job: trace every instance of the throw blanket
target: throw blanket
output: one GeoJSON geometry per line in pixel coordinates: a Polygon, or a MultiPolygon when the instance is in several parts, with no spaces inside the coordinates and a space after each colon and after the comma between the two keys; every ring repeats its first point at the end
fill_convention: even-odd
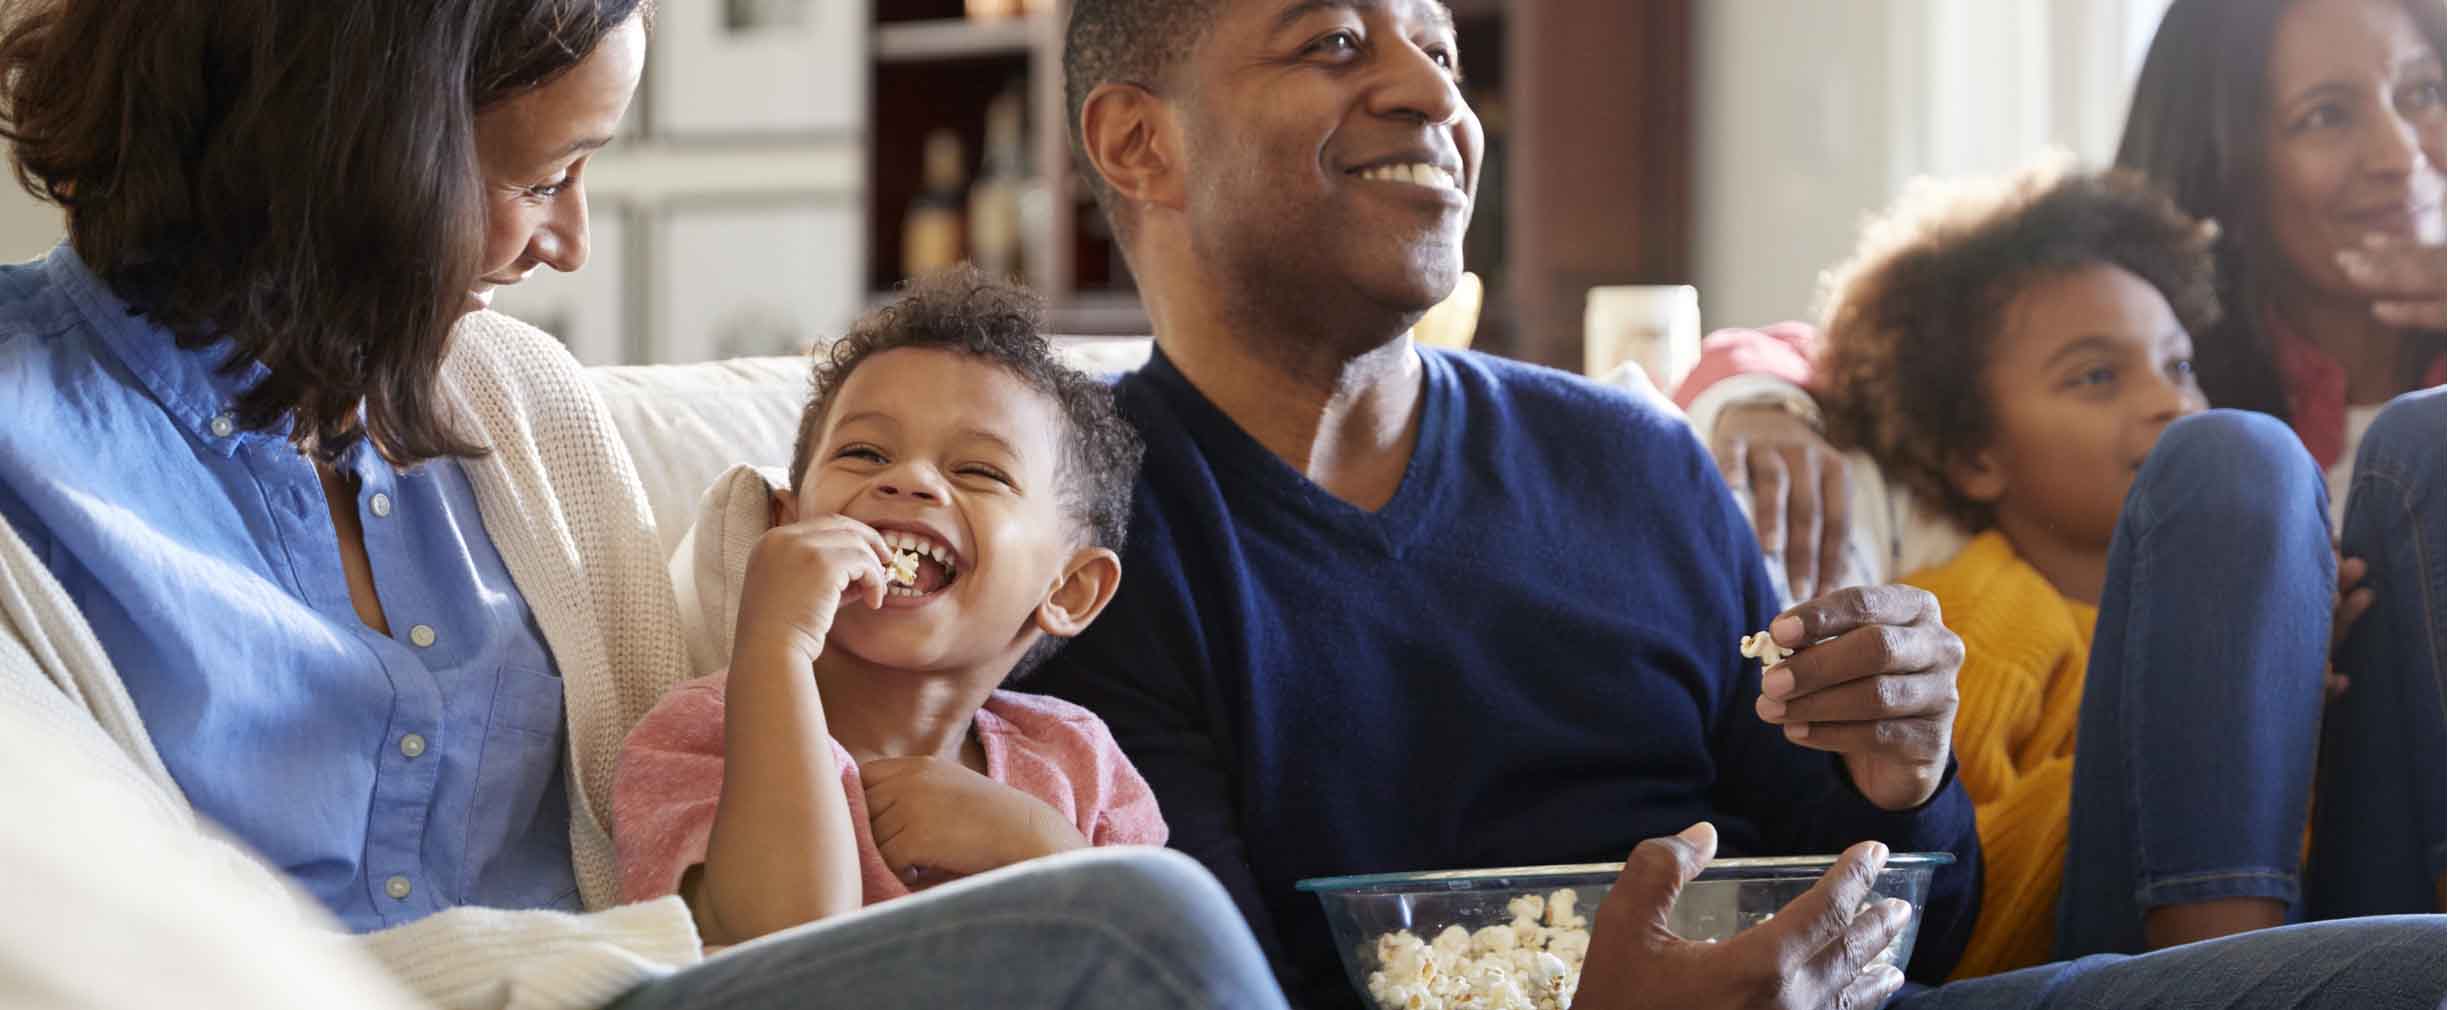
{"type": "Polygon", "coordinates": [[[1937,596],[1947,623],[1964,641],[1966,655],[1958,676],[1960,702],[1953,735],[1961,780],[1973,800],[1985,869],[1980,916],[1954,977],[1979,977],[2047,962],[2054,943],[2057,898],[2064,868],[2077,723],[2097,609],[2064,597],[2016,553],[2004,536],[1993,530],[1978,535],[1953,560],[1905,579],[1937,596]]]}
{"type": "MultiPolygon", "coordinates": [[[[463,427],[491,452],[465,465],[488,532],[527,601],[564,676],[572,852],[587,915],[460,909],[354,940],[417,996],[447,1007],[593,1007],[702,955],[689,911],[676,899],[618,909],[619,879],[609,827],[613,774],[623,736],[688,669],[678,609],[637,473],[600,400],[574,361],[553,338],[504,316],[484,312],[466,319],[455,336],[441,384],[463,427]]],[[[202,824],[164,766],[111,662],[57,582],[14,532],[0,523],[0,703],[42,752],[71,758],[121,795],[112,799],[177,827],[189,843],[181,864],[219,867],[222,890],[278,900],[245,902],[235,930],[261,921],[251,910],[277,903],[308,924],[327,925],[320,912],[289,895],[284,878],[202,824]]],[[[276,956],[312,957],[314,951],[281,951],[276,956]]]]}

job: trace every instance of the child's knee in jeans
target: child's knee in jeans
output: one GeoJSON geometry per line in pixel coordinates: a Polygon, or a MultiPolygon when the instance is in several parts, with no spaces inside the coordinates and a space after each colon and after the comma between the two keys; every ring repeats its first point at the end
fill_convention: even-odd
{"type": "Polygon", "coordinates": [[[2444,450],[2448,450],[2448,387],[2435,387],[2399,396],[2383,407],[2366,433],[2362,449],[2366,454],[2392,459],[2412,459],[2428,461],[2435,468],[2440,465],[2444,450]]]}

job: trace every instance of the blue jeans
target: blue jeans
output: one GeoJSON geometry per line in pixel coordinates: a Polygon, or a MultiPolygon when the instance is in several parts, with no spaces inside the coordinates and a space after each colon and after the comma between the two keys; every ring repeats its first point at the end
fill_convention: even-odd
{"type": "Polygon", "coordinates": [[[2146,951],[2142,916],[2153,907],[2231,898],[2269,898],[2294,906],[2320,726],[2336,577],[2323,476],[2290,428],[2268,415],[2222,410],[2182,419],[2164,433],[2132,485],[2114,534],[2078,724],[2066,869],[2059,900],[2057,953],[2062,957],[2146,951]]]}
{"type": "Polygon", "coordinates": [[[2322,809],[2340,819],[2336,829],[2315,833],[2314,916],[2431,911],[2443,812],[2439,776],[2442,723],[2438,671],[2441,400],[2433,394],[2426,477],[2415,407],[2395,408],[2366,435],[2361,458],[2376,491],[2350,498],[2348,554],[2368,559],[2379,596],[2341,659],[2358,707],[2333,711],[2324,750],[2321,674],[2328,656],[2336,580],[2323,477],[2290,429],[2266,415],[2212,411],[2171,425],[2135,480],[2115,534],[2081,709],[2065,878],[2059,898],[2059,956],[2145,951],[2143,916],[2153,907],[2230,898],[2267,898],[2305,912],[2302,841],[2319,757],[2322,809]],[[2332,898],[2374,891],[2398,896],[2398,903],[2332,898]],[[2427,851],[2431,871],[2414,871],[2427,851]],[[2428,767],[2428,792],[2415,784],[2428,767]]]}
{"type": "Polygon", "coordinates": [[[1264,957],[1225,890],[1193,860],[1165,849],[1111,849],[1071,853],[961,880],[843,918],[804,926],[725,951],[696,966],[643,986],[614,1004],[613,1010],[777,1010],[781,1008],[1239,1008],[1277,1009],[1286,1005],[1264,957]]]}
{"type": "Polygon", "coordinates": [[[2448,747],[2448,704],[2443,703],[2443,531],[2448,528],[2448,392],[2436,389],[2400,396],[2369,428],[2359,452],[2341,541],[2346,556],[2366,558],[2375,604],[2349,632],[2336,663],[2351,682],[2348,693],[2329,708],[2322,738],[2311,857],[2306,869],[2306,913],[2315,918],[2439,910],[2439,884],[2448,855],[2442,851],[2448,786],[2443,757],[2448,747]]]}
{"type": "Polygon", "coordinates": [[[2448,920],[2434,915],[2358,919],[2280,927],[2134,956],[2105,954],[1962,982],[1899,998],[1889,1005],[1892,1010],[2436,1010],[2442,1004],[2448,920]]]}

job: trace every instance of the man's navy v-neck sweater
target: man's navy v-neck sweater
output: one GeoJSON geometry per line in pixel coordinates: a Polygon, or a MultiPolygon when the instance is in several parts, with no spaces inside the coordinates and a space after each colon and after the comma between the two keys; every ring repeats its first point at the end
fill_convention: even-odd
{"type": "Polygon", "coordinates": [[[1900,851],[1952,851],[1959,861],[1936,881],[1911,975],[1934,982],[1952,965],[1970,928],[1979,875],[1972,807],[1954,780],[1918,811],[1885,813],[1860,796],[1831,755],[1794,746],[1753,712],[1761,670],[1738,653],[1741,636],[1767,626],[1775,600],[1750,529],[1686,424],[1632,396],[1562,373],[1476,354],[1422,350],[1425,378],[1416,450],[1394,498],[1372,514],[1333,497],[1261,447],[1160,355],[1117,385],[1121,408],[1148,442],[1117,598],[1108,611],[1026,684],[1083,703],[1101,715],[1159,797],[1175,846],[1202,860],[1234,893],[1298,1005],[1354,1005],[1317,899],[1293,887],[1302,878],[1356,873],[1621,860],[1638,841],[1713,820],[1725,855],[1832,853],[1868,838],[1900,851]]]}

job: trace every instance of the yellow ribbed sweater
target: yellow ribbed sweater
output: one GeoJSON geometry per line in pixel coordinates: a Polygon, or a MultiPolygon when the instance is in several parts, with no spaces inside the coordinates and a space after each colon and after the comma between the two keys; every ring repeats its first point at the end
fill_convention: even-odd
{"type": "Polygon", "coordinates": [[[1947,626],[1962,638],[1966,654],[1959,676],[1960,703],[1953,733],[1961,780],[1974,802],[1985,869],[1980,916],[1954,977],[1978,977],[2046,962],[2053,946],[2056,902],[2063,873],[2078,711],[2098,610],[2065,597],[2017,554],[2003,535],[1993,530],[1977,536],[1952,560],[1904,579],[1938,597],[1947,626]]]}

